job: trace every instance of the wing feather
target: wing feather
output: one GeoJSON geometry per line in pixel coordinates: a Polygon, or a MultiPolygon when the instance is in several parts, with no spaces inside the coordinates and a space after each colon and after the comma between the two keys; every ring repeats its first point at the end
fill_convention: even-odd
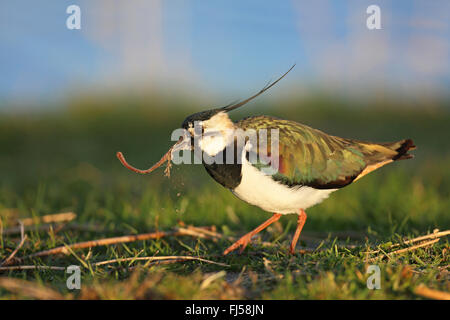
{"type": "MultiPolygon", "coordinates": [[[[267,133],[272,129],[279,129],[279,165],[278,172],[273,175],[274,179],[290,186],[305,185],[325,189],[342,187],[349,184],[361,174],[366,167],[392,158],[397,152],[382,145],[369,143],[333,136],[293,121],[264,116],[245,118],[235,124],[244,130],[249,129],[267,129],[267,133]]],[[[256,147],[254,152],[270,154],[271,139],[270,134],[267,139],[266,150],[260,150],[261,146],[256,147]]],[[[255,164],[256,168],[261,168],[261,164],[255,164]]]]}

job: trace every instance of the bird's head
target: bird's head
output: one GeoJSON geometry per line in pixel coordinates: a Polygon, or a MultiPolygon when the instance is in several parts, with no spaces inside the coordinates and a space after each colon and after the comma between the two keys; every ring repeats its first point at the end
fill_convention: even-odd
{"type": "Polygon", "coordinates": [[[186,117],[181,126],[185,133],[172,148],[172,153],[181,150],[194,150],[197,141],[201,150],[213,156],[224,149],[231,141],[233,135],[233,131],[235,127],[228,115],[229,112],[242,106],[255,98],[273,86],[294,68],[294,64],[288,71],[275,81],[267,84],[264,88],[254,95],[245,100],[222,107],[199,112],[193,114],[186,117]]]}
{"type": "Polygon", "coordinates": [[[200,112],[190,115],[183,121],[182,126],[184,133],[183,140],[178,142],[174,147],[173,152],[182,149],[188,149],[192,150],[197,146],[202,152],[206,152],[208,155],[213,156],[224,149],[232,140],[235,127],[224,108],[219,108],[200,112]]]}

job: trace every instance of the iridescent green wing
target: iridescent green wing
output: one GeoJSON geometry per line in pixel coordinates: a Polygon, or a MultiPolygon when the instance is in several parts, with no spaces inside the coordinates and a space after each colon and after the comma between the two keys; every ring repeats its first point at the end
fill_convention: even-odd
{"type": "MultiPolygon", "coordinates": [[[[270,129],[279,129],[279,163],[278,172],[272,175],[274,179],[290,186],[299,185],[305,185],[317,188],[339,188],[350,183],[370,164],[382,161],[389,155],[393,156],[395,152],[378,144],[364,143],[354,140],[345,139],[333,136],[293,121],[285,120],[263,116],[245,118],[235,124],[243,130],[252,129],[256,130],[265,129],[270,133],[270,129]],[[382,152],[376,148],[383,148],[382,152]]],[[[271,138],[269,133],[266,150],[257,149],[258,154],[265,153],[270,154],[271,138]]],[[[260,169],[262,167],[260,163],[253,163],[254,166],[260,169]]]]}

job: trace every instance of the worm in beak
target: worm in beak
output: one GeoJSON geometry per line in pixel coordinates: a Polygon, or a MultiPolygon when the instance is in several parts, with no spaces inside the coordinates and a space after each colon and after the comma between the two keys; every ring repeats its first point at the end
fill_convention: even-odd
{"type": "Polygon", "coordinates": [[[123,156],[122,152],[117,152],[116,156],[122,164],[125,167],[134,172],[142,174],[146,174],[150,173],[159,167],[165,162],[167,161],[167,165],[165,171],[164,169],[164,174],[168,177],[170,177],[170,171],[171,165],[172,153],[179,150],[187,149],[189,143],[190,145],[190,141],[186,136],[180,138],[176,144],[171,147],[168,151],[158,162],[148,169],[144,170],[138,169],[132,166],[126,161],[124,156],[123,156]]]}

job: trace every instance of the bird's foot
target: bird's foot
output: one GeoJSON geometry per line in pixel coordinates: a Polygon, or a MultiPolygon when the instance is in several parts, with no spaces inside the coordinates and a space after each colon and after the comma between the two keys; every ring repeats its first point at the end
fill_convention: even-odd
{"type": "Polygon", "coordinates": [[[230,252],[241,246],[240,253],[242,253],[245,248],[250,242],[252,237],[267,227],[271,224],[279,219],[282,215],[278,213],[274,213],[271,218],[270,218],[252,231],[248,233],[242,237],[232,245],[224,251],[223,255],[227,255],[230,252]]]}
{"type": "Polygon", "coordinates": [[[292,255],[296,254],[295,253],[295,244],[293,247],[293,244],[291,244],[289,249],[289,253],[292,255]]]}
{"type": "Polygon", "coordinates": [[[241,246],[239,253],[242,253],[246,247],[250,242],[252,237],[252,234],[247,234],[243,236],[229,247],[223,252],[223,255],[226,255],[231,252],[235,250],[240,246],[241,246]]]}

